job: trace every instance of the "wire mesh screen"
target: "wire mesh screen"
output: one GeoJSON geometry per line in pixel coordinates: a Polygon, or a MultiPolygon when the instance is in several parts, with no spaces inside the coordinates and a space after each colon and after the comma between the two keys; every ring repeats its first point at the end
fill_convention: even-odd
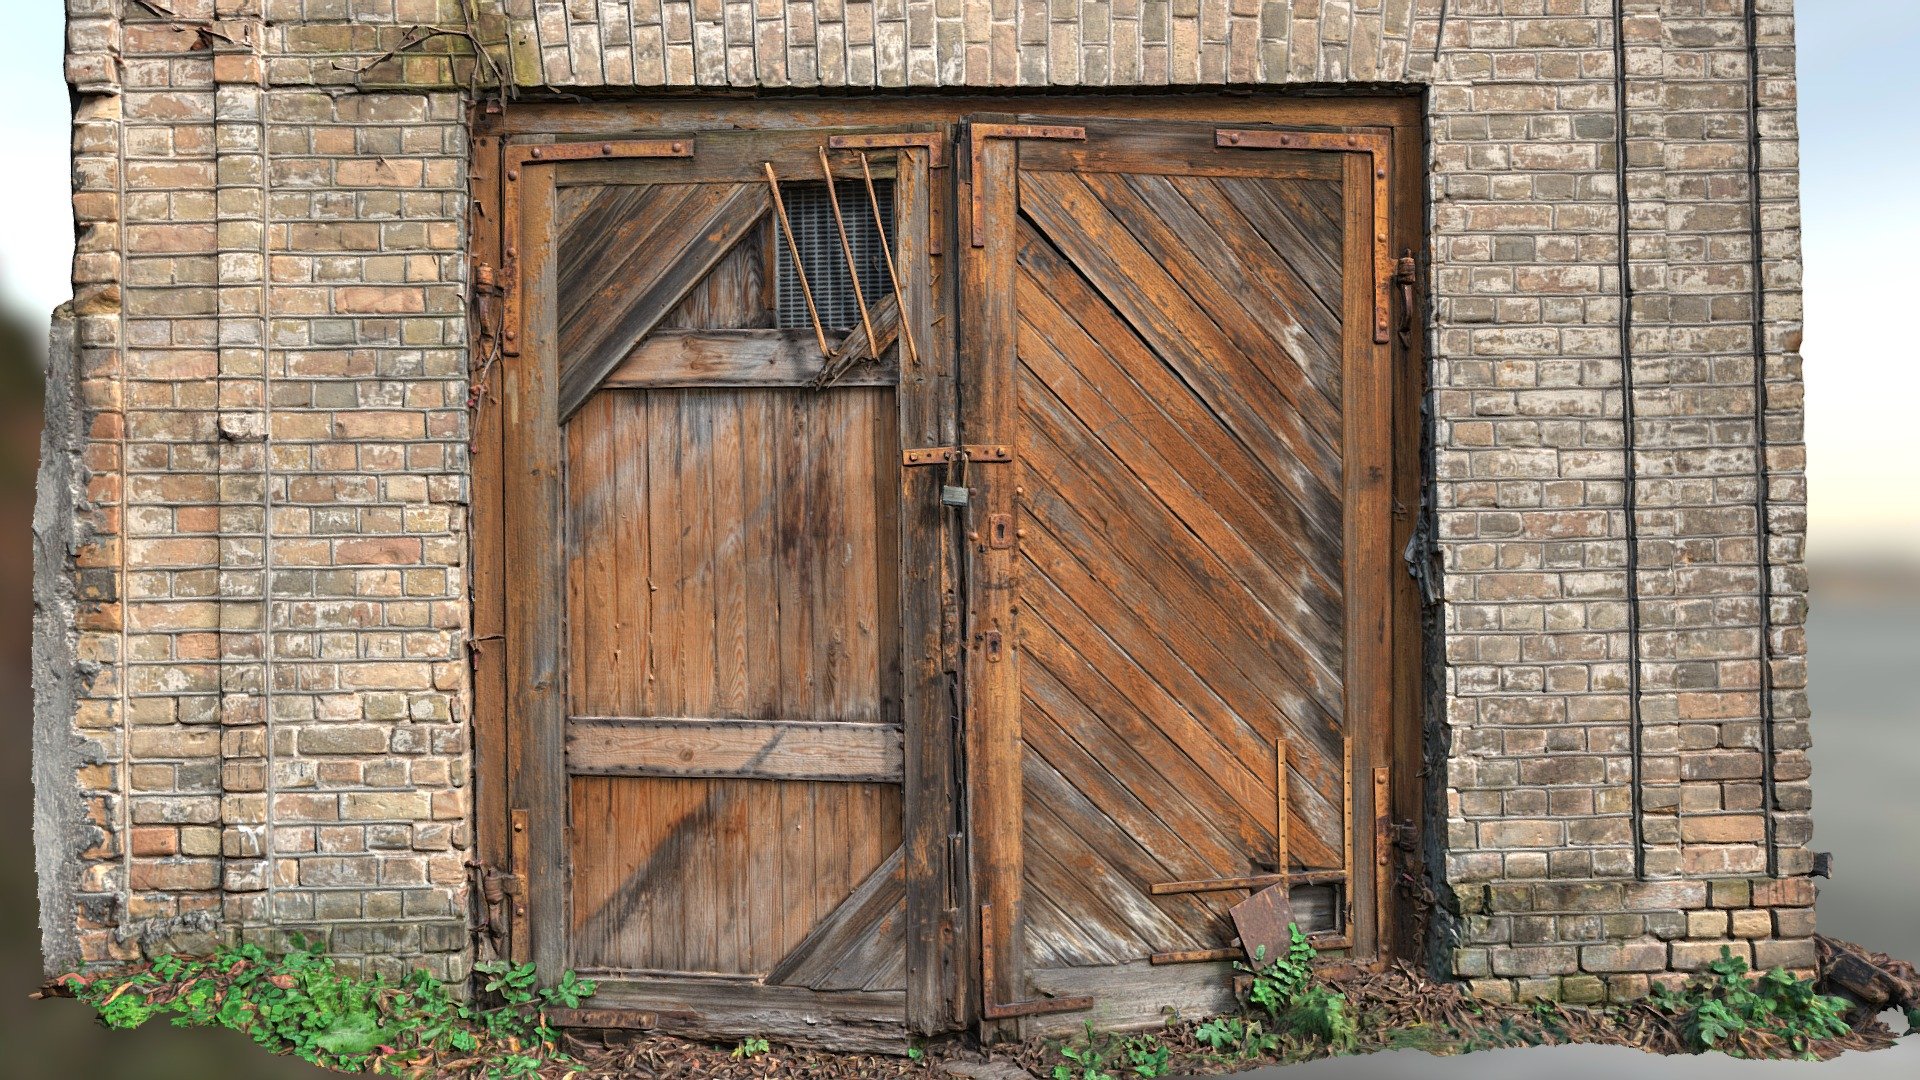
{"type": "MultiPolygon", "coordinates": [[[[834,330],[849,330],[860,323],[860,312],[825,182],[788,182],[780,187],[792,233],[822,324],[834,330]]],[[[862,291],[869,309],[892,290],[879,228],[863,181],[837,181],[838,204],[862,291]]],[[[777,321],[781,328],[811,328],[802,282],[783,236],[775,238],[777,321]]],[[[894,188],[892,180],[874,180],[874,189],[889,246],[894,240],[894,188]]]]}

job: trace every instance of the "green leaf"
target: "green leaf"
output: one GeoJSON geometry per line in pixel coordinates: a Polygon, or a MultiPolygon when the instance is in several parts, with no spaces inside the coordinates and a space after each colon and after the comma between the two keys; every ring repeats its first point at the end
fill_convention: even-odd
{"type": "Polygon", "coordinates": [[[376,1017],[370,1014],[355,1014],[345,1018],[315,1039],[315,1045],[337,1056],[352,1056],[368,1054],[388,1040],[387,1034],[379,1025],[376,1017]]]}

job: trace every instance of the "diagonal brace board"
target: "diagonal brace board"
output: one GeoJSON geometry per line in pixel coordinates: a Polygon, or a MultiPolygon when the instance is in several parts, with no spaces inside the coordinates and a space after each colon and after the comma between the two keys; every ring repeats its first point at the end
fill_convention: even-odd
{"type": "Polygon", "coordinates": [[[578,342],[578,354],[560,356],[559,417],[563,424],[650,333],[760,221],[771,205],[770,193],[758,184],[741,184],[711,206],[707,213],[670,223],[670,234],[661,245],[667,251],[678,249],[677,257],[654,261],[648,272],[635,273],[616,283],[612,309],[587,339],[578,342]]]}
{"type": "Polygon", "coordinates": [[[508,145],[503,150],[502,217],[501,235],[504,241],[503,354],[512,358],[520,354],[523,283],[519,281],[520,253],[521,184],[529,167],[574,161],[649,158],[686,158],[694,155],[693,139],[649,139],[637,140],[508,145]]]}
{"type": "Polygon", "coordinates": [[[1217,128],[1215,143],[1221,148],[1326,151],[1369,155],[1373,182],[1372,200],[1375,309],[1374,343],[1389,344],[1394,286],[1398,277],[1398,265],[1392,253],[1391,178],[1392,133],[1375,129],[1352,131],[1308,131],[1261,128],[1217,128]]]}

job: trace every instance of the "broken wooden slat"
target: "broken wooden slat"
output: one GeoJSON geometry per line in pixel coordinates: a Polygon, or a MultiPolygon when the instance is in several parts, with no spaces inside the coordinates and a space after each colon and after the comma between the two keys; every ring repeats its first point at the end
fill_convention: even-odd
{"type": "Polygon", "coordinates": [[[878,782],[899,782],[902,776],[903,732],[899,725],[797,721],[753,721],[686,718],[574,718],[567,725],[568,772],[579,775],[741,778],[878,782]]]}

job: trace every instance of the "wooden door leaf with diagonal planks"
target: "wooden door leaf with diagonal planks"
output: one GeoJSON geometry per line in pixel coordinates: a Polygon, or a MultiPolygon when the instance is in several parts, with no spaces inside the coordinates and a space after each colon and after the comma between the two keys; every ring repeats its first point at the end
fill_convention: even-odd
{"type": "Polygon", "coordinates": [[[1083,141],[982,141],[971,178],[982,245],[970,255],[961,375],[965,439],[1013,444],[1014,467],[980,479],[982,513],[1013,516],[1016,543],[973,547],[969,689],[977,893],[987,905],[988,980],[1029,1031],[1076,1026],[1090,1014],[1064,1012],[1047,999],[1090,994],[1096,1023],[1142,1022],[1193,971],[1149,962],[1230,956],[1231,909],[1255,889],[1294,877],[1289,916],[1329,947],[1369,958],[1376,952],[1373,786],[1351,780],[1380,761],[1387,726],[1391,413],[1385,349],[1374,342],[1374,159],[1353,153],[1223,148],[1209,125],[1088,122],[1083,141]],[[981,647],[990,633],[1013,644],[997,654],[981,647]]]}

